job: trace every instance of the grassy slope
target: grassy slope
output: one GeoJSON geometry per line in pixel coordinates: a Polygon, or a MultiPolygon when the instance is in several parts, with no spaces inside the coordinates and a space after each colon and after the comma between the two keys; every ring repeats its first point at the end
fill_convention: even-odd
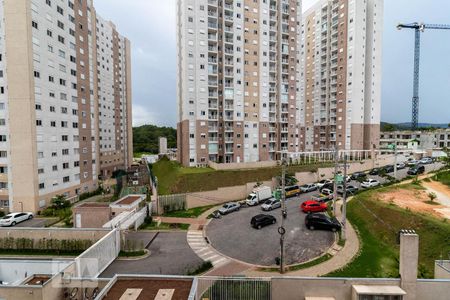
{"type": "Polygon", "coordinates": [[[442,183],[448,186],[450,186],[450,172],[441,172],[436,175],[436,179],[442,183]]]}
{"type": "MultiPolygon", "coordinates": [[[[377,193],[399,187],[390,187],[374,191],[370,191],[356,196],[354,200],[349,203],[348,210],[348,218],[358,230],[362,241],[362,250],[360,256],[342,270],[328,274],[328,276],[339,277],[398,277],[398,255],[399,247],[396,233],[401,229],[414,229],[420,235],[419,272],[419,277],[432,278],[434,270],[434,261],[446,256],[450,249],[450,224],[430,216],[416,213],[391,205],[377,202],[377,193]],[[364,208],[363,204],[380,219],[376,218],[364,208]]],[[[411,185],[402,188],[418,188],[411,185]]]]}
{"type": "MultiPolygon", "coordinates": [[[[245,184],[249,182],[254,182],[270,180],[273,177],[281,174],[281,167],[265,168],[249,170],[216,171],[209,168],[186,168],[182,167],[177,163],[162,159],[153,165],[153,169],[154,175],[158,177],[159,186],[158,190],[161,195],[168,194],[214,190],[220,187],[239,185],[245,184]]],[[[288,168],[288,172],[316,171],[318,167],[330,166],[325,164],[323,165],[293,166],[288,168]]]]}

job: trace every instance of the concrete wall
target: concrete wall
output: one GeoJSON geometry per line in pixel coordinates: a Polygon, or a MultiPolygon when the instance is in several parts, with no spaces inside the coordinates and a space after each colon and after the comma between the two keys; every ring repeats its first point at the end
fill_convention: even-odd
{"type": "MultiPolygon", "coordinates": [[[[351,173],[366,171],[376,167],[382,167],[387,165],[394,164],[394,157],[389,155],[385,156],[379,156],[376,161],[371,159],[359,162],[349,162],[349,165],[347,171],[348,174],[353,174],[351,173]]],[[[328,168],[319,168],[317,172],[300,172],[295,174],[296,179],[298,180],[300,185],[302,184],[313,183],[319,181],[323,179],[332,179],[335,171],[334,167],[330,167],[328,168]]],[[[399,154],[398,159],[398,163],[407,159],[399,154]]]]}
{"type": "Polygon", "coordinates": [[[418,300],[448,300],[450,297],[450,280],[417,280],[416,299],[418,300]]]}
{"type": "Polygon", "coordinates": [[[58,239],[60,240],[69,239],[88,240],[97,241],[106,235],[110,232],[110,230],[94,229],[69,229],[47,228],[8,228],[6,229],[0,229],[0,238],[6,238],[10,237],[15,238],[27,238],[37,240],[45,238],[48,239],[58,239]]]}
{"type": "MultiPolygon", "coordinates": [[[[186,195],[187,207],[190,208],[199,207],[208,205],[219,204],[231,201],[244,200],[253,189],[257,182],[247,183],[249,184],[244,185],[229,187],[220,188],[216,190],[212,191],[201,192],[188,194],[186,195]]],[[[275,183],[272,179],[272,181],[264,181],[262,185],[271,187],[272,189],[275,187],[275,183]]]]}
{"type": "Polygon", "coordinates": [[[439,279],[450,279],[450,260],[446,260],[448,261],[436,261],[435,264],[435,271],[434,278],[439,279]]]}
{"type": "Polygon", "coordinates": [[[352,296],[352,285],[358,284],[365,285],[385,285],[400,286],[400,280],[396,279],[388,280],[360,279],[310,278],[294,278],[272,278],[272,300],[302,300],[306,297],[333,297],[337,300],[350,300],[352,296]]]}
{"type": "Polygon", "coordinates": [[[42,288],[40,287],[31,287],[33,286],[25,287],[10,287],[0,286],[0,299],[11,300],[15,300],[19,299],[24,300],[42,300],[44,299],[42,295],[42,288]]]}
{"type": "Polygon", "coordinates": [[[75,207],[73,210],[73,223],[75,228],[101,228],[106,223],[110,221],[112,213],[110,206],[96,207],[84,207],[75,207]],[[77,215],[81,215],[80,216],[79,223],[77,219],[77,215]]]}
{"type": "Polygon", "coordinates": [[[71,261],[55,260],[50,261],[48,260],[0,260],[0,281],[5,282],[11,285],[17,285],[19,284],[28,277],[37,274],[50,275],[59,272],[66,267],[71,263],[71,261]]]}
{"type": "Polygon", "coordinates": [[[238,163],[234,163],[220,164],[213,162],[209,161],[208,163],[210,167],[216,170],[235,170],[250,169],[265,168],[274,167],[278,165],[278,161],[268,161],[254,162],[238,163]]]}

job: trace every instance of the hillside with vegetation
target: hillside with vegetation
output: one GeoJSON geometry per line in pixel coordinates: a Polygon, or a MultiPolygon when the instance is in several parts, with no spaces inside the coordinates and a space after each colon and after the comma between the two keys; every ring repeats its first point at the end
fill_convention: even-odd
{"type": "Polygon", "coordinates": [[[168,148],[176,148],[176,129],[169,127],[161,127],[153,125],[144,125],[139,127],[133,127],[133,144],[135,156],[140,156],[138,155],[143,153],[152,154],[159,154],[159,137],[167,137],[168,148]]]}

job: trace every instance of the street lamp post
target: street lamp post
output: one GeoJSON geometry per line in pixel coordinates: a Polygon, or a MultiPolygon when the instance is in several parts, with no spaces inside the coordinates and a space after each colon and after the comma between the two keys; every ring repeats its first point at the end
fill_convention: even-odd
{"type": "Polygon", "coordinates": [[[283,274],[284,272],[284,236],[285,234],[284,221],[287,216],[286,206],[285,201],[285,188],[286,166],[286,161],[283,157],[282,164],[282,177],[281,182],[282,180],[281,189],[281,200],[282,212],[281,225],[278,229],[278,231],[280,235],[280,273],[283,274]]]}

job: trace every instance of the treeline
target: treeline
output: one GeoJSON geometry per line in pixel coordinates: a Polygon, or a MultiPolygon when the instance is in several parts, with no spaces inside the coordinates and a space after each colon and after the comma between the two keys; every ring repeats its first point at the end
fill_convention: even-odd
{"type": "Polygon", "coordinates": [[[167,139],[168,148],[176,148],[176,129],[169,127],[160,127],[153,125],[145,125],[138,127],[133,127],[133,145],[135,153],[147,153],[158,154],[159,150],[159,137],[166,137],[167,139]]]}

